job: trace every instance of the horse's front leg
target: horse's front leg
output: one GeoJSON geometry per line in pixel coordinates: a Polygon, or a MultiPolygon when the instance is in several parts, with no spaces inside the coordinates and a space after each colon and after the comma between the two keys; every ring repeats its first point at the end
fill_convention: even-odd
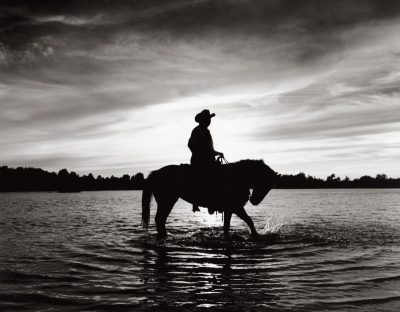
{"type": "Polygon", "coordinates": [[[230,224],[232,213],[231,211],[224,211],[224,234],[226,238],[229,237],[230,224]]]}
{"type": "Polygon", "coordinates": [[[244,207],[241,207],[241,208],[234,211],[236,215],[244,221],[249,227],[251,231],[251,235],[253,238],[257,238],[258,236],[258,234],[254,226],[254,223],[251,218],[246,212],[244,209],[244,207]]]}

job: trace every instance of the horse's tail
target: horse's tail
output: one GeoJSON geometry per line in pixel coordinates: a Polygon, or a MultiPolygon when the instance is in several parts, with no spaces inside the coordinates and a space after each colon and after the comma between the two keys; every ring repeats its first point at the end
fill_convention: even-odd
{"type": "Polygon", "coordinates": [[[152,191],[152,172],[145,181],[142,196],[142,224],[147,230],[148,226],[150,217],[150,206],[153,192],[152,191]]]}

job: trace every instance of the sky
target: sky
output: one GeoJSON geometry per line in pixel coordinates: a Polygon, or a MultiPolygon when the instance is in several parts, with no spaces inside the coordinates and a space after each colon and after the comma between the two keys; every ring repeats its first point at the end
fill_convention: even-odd
{"type": "Polygon", "coordinates": [[[168,164],[188,163],[191,156],[186,143],[195,124],[194,115],[206,108],[216,114],[210,127],[216,149],[223,152],[230,163],[242,159],[261,159],[278,173],[295,174],[301,172],[323,178],[333,173],[339,176],[353,178],[384,173],[392,177],[400,177],[400,1],[394,0],[220,0],[216,1],[198,0],[64,0],[1,0],[0,5],[0,160],[0,165],[37,167],[56,172],[63,167],[81,174],[121,175],[152,171],[168,164]]]}

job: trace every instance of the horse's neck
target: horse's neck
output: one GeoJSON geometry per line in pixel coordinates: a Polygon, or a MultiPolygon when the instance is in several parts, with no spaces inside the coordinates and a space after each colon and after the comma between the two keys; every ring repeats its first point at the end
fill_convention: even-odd
{"type": "Polygon", "coordinates": [[[241,185],[249,189],[252,188],[253,182],[252,175],[250,171],[245,168],[237,166],[233,166],[227,165],[227,170],[226,174],[227,178],[233,182],[236,182],[241,185]]]}

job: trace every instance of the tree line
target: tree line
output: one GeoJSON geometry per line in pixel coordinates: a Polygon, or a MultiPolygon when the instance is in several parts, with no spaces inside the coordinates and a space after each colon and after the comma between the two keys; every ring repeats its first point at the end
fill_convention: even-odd
{"type": "Polygon", "coordinates": [[[393,178],[388,178],[386,174],[379,174],[373,177],[367,175],[351,180],[347,176],[343,179],[342,179],[334,174],[329,175],[325,180],[311,176],[302,172],[296,175],[283,175],[278,180],[275,187],[287,189],[294,188],[400,188],[400,178],[395,179],[393,178]]]}
{"type": "MultiPolygon", "coordinates": [[[[141,172],[131,175],[125,174],[121,177],[103,177],[99,174],[96,178],[91,174],[81,176],[73,171],[70,172],[66,169],[62,169],[57,173],[53,172],[49,172],[39,168],[9,168],[7,165],[0,167],[0,192],[15,191],[51,191],[68,192],[87,191],[110,190],[139,190],[143,189],[145,180],[144,176],[141,172]]],[[[347,176],[344,180],[332,173],[325,180],[301,173],[294,175],[282,175],[277,181],[275,187],[284,189],[299,188],[400,188],[400,179],[389,178],[384,174],[379,174],[375,177],[365,176],[351,180],[347,176]]]]}
{"type": "Polygon", "coordinates": [[[142,173],[131,175],[126,174],[121,177],[103,177],[99,175],[95,178],[92,173],[81,176],[73,171],[69,172],[65,169],[60,170],[58,173],[50,172],[37,168],[24,168],[20,167],[16,168],[9,168],[7,165],[0,167],[0,191],[49,191],[70,192],[87,191],[110,190],[138,190],[143,189],[144,177],[142,173]]]}

